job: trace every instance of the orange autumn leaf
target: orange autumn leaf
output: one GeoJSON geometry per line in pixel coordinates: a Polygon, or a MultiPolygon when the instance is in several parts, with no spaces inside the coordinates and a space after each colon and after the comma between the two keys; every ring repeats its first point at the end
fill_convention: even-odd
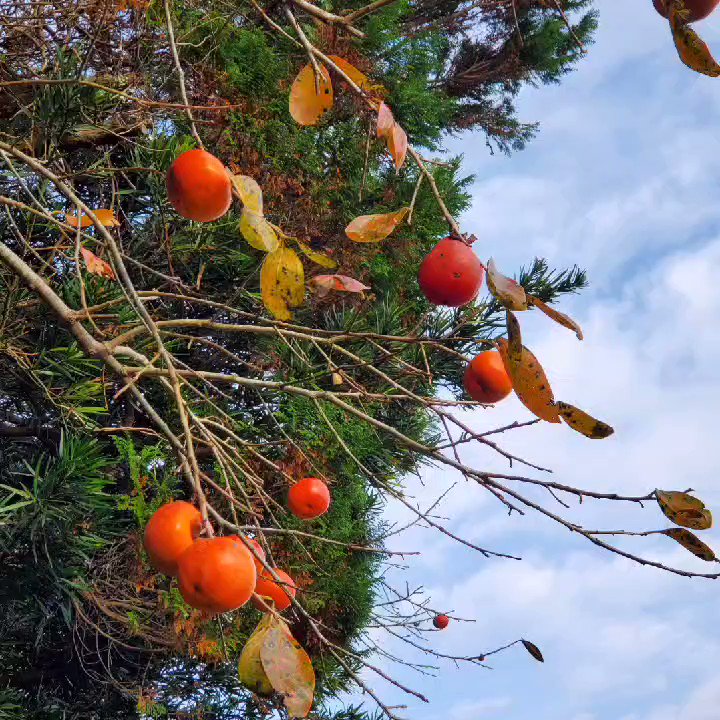
{"type": "Polygon", "coordinates": [[[597,419],[585,412],[568,403],[558,401],[556,404],[560,417],[568,426],[586,437],[593,439],[605,439],[614,433],[614,429],[606,423],[597,419]]]}
{"type": "Polygon", "coordinates": [[[311,283],[315,286],[318,297],[325,297],[331,290],[358,293],[362,293],[371,288],[352,278],[338,273],[333,275],[319,275],[312,278],[311,283]]]}
{"type": "Polygon", "coordinates": [[[512,381],[514,391],[522,403],[536,416],[551,423],[561,423],[558,409],[555,405],[553,393],[543,369],[533,354],[524,346],[518,360],[509,356],[509,350],[508,341],[503,338],[498,341],[497,347],[506,370],[512,381]]]}
{"type": "Polygon", "coordinates": [[[370,243],[382,241],[391,234],[394,230],[405,218],[410,210],[407,207],[393,213],[369,215],[356,218],[346,227],[345,231],[347,236],[355,242],[370,243]]]}
{"type": "Polygon", "coordinates": [[[336,55],[329,55],[329,59],[341,70],[362,90],[368,92],[373,86],[369,78],[348,61],[341,57],[336,55]]]}
{"type": "MultiPolygon", "coordinates": [[[[100,223],[106,227],[116,227],[121,224],[117,219],[113,210],[103,209],[92,210],[100,223]]],[[[86,214],[82,214],[79,221],[81,229],[93,226],[94,224],[90,217],[86,214]]],[[[66,224],[74,227],[78,227],[78,219],[76,214],[66,214],[66,224]]]]}
{"type": "Polygon", "coordinates": [[[720,66],[715,60],[708,46],[688,24],[683,12],[683,2],[670,2],[668,9],[668,15],[673,38],[679,57],[686,66],[699,73],[714,77],[720,76],[720,66]]]}
{"type": "Polygon", "coordinates": [[[549,306],[536,297],[529,295],[528,298],[529,304],[539,309],[547,316],[562,326],[575,332],[576,336],[579,340],[583,340],[583,333],[581,327],[571,318],[567,315],[549,306]]]}
{"type": "Polygon", "coordinates": [[[400,125],[396,122],[387,138],[387,143],[388,149],[395,163],[396,170],[399,170],[404,165],[408,148],[408,141],[406,133],[400,125]]]}
{"type": "Polygon", "coordinates": [[[528,309],[528,298],[524,288],[514,280],[505,276],[499,272],[492,257],[487,262],[487,281],[488,287],[491,293],[502,306],[510,310],[519,311],[523,311],[528,309]]]}
{"type": "Polygon", "coordinates": [[[308,63],[299,73],[295,79],[291,88],[289,102],[290,114],[297,123],[304,126],[315,126],[323,116],[333,105],[334,99],[332,83],[328,71],[324,66],[320,66],[320,74],[317,78],[317,84],[315,71],[312,65],[308,63]]]}
{"type": "Polygon", "coordinates": [[[108,279],[115,280],[116,278],[113,268],[106,262],[85,248],[81,246],[80,251],[85,262],[88,272],[108,279]]]}
{"type": "Polygon", "coordinates": [[[378,111],[377,126],[377,136],[380,138],[388,138],[395,124],[395,120],[391,110],[383,101],[379,107],[378,111]]]}

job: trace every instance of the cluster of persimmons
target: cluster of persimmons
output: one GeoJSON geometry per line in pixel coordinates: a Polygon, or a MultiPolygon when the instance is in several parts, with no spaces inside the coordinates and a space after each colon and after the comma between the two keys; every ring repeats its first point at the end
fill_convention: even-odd
{"type": "MultiPolygon", "coordinates": [[[[228,612],[242,607],[250,600],[257,609],[266,612],[272,608],[281,612],[289,607],[296,593],[296,586],[292,578],[282,570],[268,566],[265,551],[257,540],[245,536],[201,537],[204,525],[201,513],[193,504],[183,501],[166,503],[153,514],[145,529],[144,545],[152,565],[158,571],[177,578],[180,591],[184,599],[190,606],[212,614],[228,612]]],[[[293,515],[304,520],[314,519],[326,513],[330,505],[330,493],[326,484],[318,478],[304,478],[289,489],[288,506],[293,515]]]]}

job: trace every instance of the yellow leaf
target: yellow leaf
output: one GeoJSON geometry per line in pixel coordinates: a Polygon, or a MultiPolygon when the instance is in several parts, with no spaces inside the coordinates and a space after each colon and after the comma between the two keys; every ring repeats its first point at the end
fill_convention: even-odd
{"type": "Polygon", "coordinates": [[[681,526],[697,530],[705,530],[711,528],[713,521],[711,511],[707,509],[701,500],[686,493],[656,490],[656,498],[663,513],[674,523],[681,526]]]}
{"type": "Polygon", "coordinates": [[[315,685],[315,674],[310,658],[291,633],[287,625],[282,619],[271,616],[273,618],[270,626],[266,633],[260,654],[263,667],[274,689],[281,694],[290,717],[302,718],[307,717],[312,707],[315,685]]]}
{"type": "Polygon", "coordinates": [[[688,530],[680,528],[672,528],[662,531],[662,534],[672,538],[690,552],[703,560],[710,562],[714,561],[716,558],[714,551],[688,530]]]}
{"type": "Polygon", "coordinates": [[[308,259],[321,266],[331,269],[335,269],[338,265],[336,261],[324,254],[313,250],[310,246],[298,240],[296,240],[298,247],[308,259]]]}
{"type": "Polygon", "coordinates": [[[275,251],[267,255],[261,270],[260,282],[262,298],[266,307],[277,319],[288,320],[292,318],[291,308],[300,306],[304,299],[305,288],[304,281],[304,270],[298,255],[291,249],[282,246],[275,251]]]}
{"type": "Polygon", "coordinates": [[[334,99],[332,83],[327,70],[324,66],[320,66],[320,74],[317,78],[317,86],[315,72],[312,65],[308,64],[303,68],[295,79],[291,88],[289,106],[291,115],[298,124],[305,126],[313,126],[317,124],[325,113],[333,106],[334,99]]]}
{"type": "Polygon", "coordinates": [[[373,85],[369,78],[349,62],[340,56],[330,55],[329,58],[340,69],[362,90],[368,92],[373,86],[373,85]]]}
{"type": "Polygon", "coordinates": [[[396,169],[399,170],[405,163],[408,147],[408,141],[406,133],[396,121],[386,139],[388,149],[394,161],[396,169]]]}
{"type": "Polygon", "coordinates": [[[549,317],[559,324],[569,329],[574,331],[579,340],[583,340],[583,332],[579,325],[567,315],[556,310],[534,296],[528,295],[529,304],[536,307],[549,317]]]}
{"type": "MultiPolygon", "coordinates": [[[[113,210],[104,209],[92,210],[99,222],[106,227],[116,227],[121,225],[117,219],[113,210]]],[[[80,227],[85,228],[93,226],[94,224],[90,217],[83,213],[80,217],[80,227]]],[[[78,227],[78,219],[76,214],[66,214],[66,224],[74,227],[78,227]]]]}
{"type": "Polygon", "coordinates": [[[561,423],[557,408],[554,403],[554,398],[552,390],[541,366],[533,354],[527,348],[523,347],[520,359],[514,361],[509,356],[507,339],[499,339],[497,346],[505,367],[512,381],[514,391],[522,403],[534,414],[538,417],[552,423],[561,423]]]}
{"type": "Polygon", "coordinates": [[[673,37],[678,54],[685,65],[699,73],[714,77],[720,76],[720,67],[713,57],[709,47],[687,23],[680,11],[682,3],[670,3],[668,14],[673,37]]]}
{"type": "Polygon", "coordinates": [[[523,311],[528,309],[528,299],[524,288],[515,281],[503,275],[498,271],[493,258],[490,258],[487,265],[487,281],[488,287],[491,293],[503,307],[516,311],[523,311]]]}
{"type": "Polygon", "coordinates": [[[345,229],[346,234],[352,241],[366,243],[379,242],[383,240],[391,234],[394,230],[405,218],[410,210],[407,207],[393,213],[381,214],[362,216],[354,219],[345,229]]]}
{"type": "Polygon", "coordinates": [[[508,334],[508,358],[515,362],[521,362],[523,346],[520,325],[516,316],[508,309],[506,312],[506,322],[508,334]]]}
{"type": "Polygon", "coordinates": [[[238,675],[241,683],[249,689],[259,695],[270,695],[273,691],[273,687],[263,667],[260,655],[261,649],[266,637],[267,632],[273,619],[273,615],[269,613],[264,615],[262,619],[244,646],[238,662],[238,675]]]}
{"type": "Polygon", "coordinates": [[[81,246],[80,251],[85,262],[88,272],[108,279],[115,280],[116,278],[113,268],[106,262],[85,248],[81,246]]]}
{"type": "Polygon", "coordinates": [[[568,426],[580,433],[592,439],[603,439],[608,437],[614,433],[614,429],[610,426],[603,422],[594,418],[583,411],[565,402],[559,401],[556,404],[561,418],[568,426]]]}
{"type": "Polygon", "coordinates": [[[270,253],[278,249],[280,243],[275,231],[265,218],[245,208],[242,212],[239,228],[242,235],[251,246],[259,250],[270,253]]]}
{"type": "Polygon", "coordinates": [[[262,190],[258,184],[252,177],[241,175],[233,175],[231,179],[234,187],[238,193],[245,209],[262,216],[263,214],[263,197],[262,190]]]}

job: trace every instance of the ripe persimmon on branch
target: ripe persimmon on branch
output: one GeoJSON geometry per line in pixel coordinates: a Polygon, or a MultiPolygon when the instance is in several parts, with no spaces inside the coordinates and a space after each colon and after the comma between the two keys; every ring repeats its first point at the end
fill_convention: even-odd
{"type": "MultiPolygon", "coordinates": [[[[457,103],[458,76],[467,81],[468,26],[443,4],[353,3],[330,9],[305,0],[235,6],[213,0],[128,0],[30,4],[0,0],[1,43],[11,42],[16,64],[0,66],[0,284],[4,300],[0,339],[1,541],[16,598],[39,597],[38,608],[60,608],[42,619],[58,635],[69,632],[73,658],[58,660],[57,647],[23,630],[3,647],[45,644],[42,660],[0,649],[9,687],[35,713],[62,703],[78,715],[103,686],[111,711],[149,715],[210,703],[247,702],[248,714],[284,709],[292,716],[334,716],[324,701],[342,688],[362,688],[390,719],[400,714],[373,685],[377,677],[421,702],[429,699],[391,672],[396,663],[425,673],[463,662],[487,668],[487,657],[520,645],[539,662],[543,653],[530,641],[498,638],[496,650],[454,655],[437,651],[434,633],[467,621],[418,590],[390,582],[419,551],[393,541],[412,527],[439,533],[491,562],[520,561],[519,557],[462,537],[438,512],[448,490],[426,507],[409,496],[402,479],[430,463],[473,482],[465,491],[488,492],[510,516],[536,512],[604,550],[680,575],[716,578],[719,574],[682,570],[628,551],[609,537],[663,535],[708,562],[715,554],[690,531],[709,528],[712,514],[690,491],[602,492],[551,479],[550,469],[505,447],[507,435],[547,421],[596,440],[611,436],[612,427],[553,395],[550,379],[522,339],[522,314],[538,310],[582,340],[582,328],[553,304],[587,282],[579,268],[554,273],[539,259],[513,279],[501,273],[492,258],[494,239],[463,233],[457,218],[468,203],[458,160],[429,160],[444,131],[470,124],[506,151],[510,134],[519,148],[530,136],[503,104],[479,119],[472,105],[496,90],[486,78],[457,103]],[[654,502],[673,526],[638,532],[585,528],[563,515],[573,499],[625,503],[640,510],[654,502]],[[530,413],[510,424],[492,423],[493,407],[514,392],[530,413]],[[377,51],[400,42],[426,58],[415,70],[377,51]],[[384,525],[379,512],[396,503],[409,519],[398,527],[384,525]],[[426,88],[420,97],[407,96],[403,73],[423,72],[407,86],[426,88]],[[44,693],[30,693],[35,669],[48,679],[44,693]],[[497,458],[509,464],[507,474],[482,468],[497,458]],[[442,127],[430,107],[442,107],[448,118],[442,127]],[[476,409],[481,429],[461,414],[476,409]]],[[[505,43],[521,29],[539,36],[554,10],[538,0],[524,6],[483,0],[468,5],[478,23],[493,18],[486,61],[499,76],[520,84],[533,67],[505,43]]],[[[591,12],[566,31],[587,41],[595,20],[591,12]]],[[[16,607],[0,604],[5,626],[16,607]]]]}

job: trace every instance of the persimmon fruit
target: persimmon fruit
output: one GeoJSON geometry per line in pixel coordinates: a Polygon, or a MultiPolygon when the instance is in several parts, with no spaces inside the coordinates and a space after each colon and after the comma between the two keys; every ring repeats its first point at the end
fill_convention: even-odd
{"type": "Polygon", "coordinates": [[[288,503],[291,513],[300,519],[307,520],[316,518],[326,513],[330,505],[330,492],[327,486],[322,480],[312,477],[308,477],[301,480],[290,488],[288,495],[288,503]]]}
{"type": "Polygon", "coordinates": [[[447,628],[450,622],[449,617],[443,614],[438,614],[433,619],[433,624],[435,628],[441,630],[447,628]]]}
{"type": "Polygon", "coordinates": [[[202,149],[196,149],[185,152],[176,159],[168,171],[166,180],[168,196],[171,204],[179,214],[186,218],[201,222],[211,222],[223,216],[229,210],[232,200],[232,187],[230,178],[223,164],[219,159],[202,149]]]}
{"type": "MultiPolygon", "coordinates": [[[[710,15],[720,3],[720,0],[684,0],[685,9],[689,11],[687,20],[693,22],[704,19],[710,15]]],[[[664,17],[668,17],[667,6],[667,0],[653,0],[654,8],[664,17]]]]}
{"type": "MultiPolygon", "coordinates": [[[[244,538],[253,548],[258,555],[264,560],[266,559],[266,552],[257,540],[249,538],[244,538]]],[[[261,561],[253,555],[253,560],[258,574],[262,571],[264,567],[261,561]]]]}
{"type": "Polygon", "coordinates": [[[232,611],[246,604],[251,597],[255,589],[257,574],[253,556],[241,540],[237,537],[198,538],[181,556],[178,562],[178,578],[180,592],[187,603],[193,607],[215,614],[232,611]]]}
{"type": "Polygon", "coordinates": [[[178,570],[178,559],[193,543],[199,535],[202,527],[202,517],[199,511],[190,503],[183,501],[176,501],[165,504],[156,511],[146,526],[144,536],[144,545],[151,563],[155,569],[168,575],[175,576],[178,570]]]}
{"type": "Polygon", "coordinates": [[[419,271],[419,282],[421,290],[430,302],[436,305],[455,307],[466,305],[476,298],[484,280],[485,270],[481,262],[470,246],[461,240],[448,237],[439,242],[431,252],[424,258],[419,271]]]}
{"type": "Polygon", "coordinates": [[[463,382],[465,390],[472,399],[480,402],[489,404],[499,402],[509,395],[513,389],[512,382],[500,355],[497,351],[488,351],[481,353],[468,364],[464,376],[463,382]]]}
{"type": "Polygon", "coordinates": [[[274,568],[275,574],[280,578],[281,582],[279,583],[266,571],[259,574],[257,580],[255,588],[255,594],[252,598],[252,602],[256,609],[266,612],[270,609],[262,597],[269,598],[273,602],[275,610],[282,611],[288,608],[291,604],[291,598],[294,598],[296,594],[296,586],[294,580],[284,571],[274,568]]]}

